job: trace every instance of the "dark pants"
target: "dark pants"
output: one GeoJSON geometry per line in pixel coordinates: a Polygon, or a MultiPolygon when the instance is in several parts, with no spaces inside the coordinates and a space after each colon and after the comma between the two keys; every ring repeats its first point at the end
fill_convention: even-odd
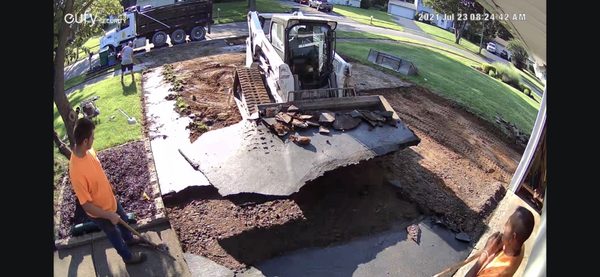
{"type": "MultiPolygon", "coordinates": [[[[125,260],[129,260],[133,257],[127,246],[125,241],[129,241],[133,239],[133,235],[130,231],[120,224],[114,225],[109,220],[100,218],[89,218],[94,221],[99,228],[104,231],[107,237],[115,249],[121,257],[125,260]]],[[[117,200],[117,212],[123,221],[127,222],[127,216],[121,204],[117,200]]]]}

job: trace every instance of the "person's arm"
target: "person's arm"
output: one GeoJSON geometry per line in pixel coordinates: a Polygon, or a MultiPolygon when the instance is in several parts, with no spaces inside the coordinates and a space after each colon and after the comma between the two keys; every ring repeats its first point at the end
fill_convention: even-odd
{"type": "Polygon", "coordinates": [[[495,254],[502,249],[502,235],[500,232],[496,232],[489,237],[484,248],[484,251],[477,260],[471,269],[466,273],[465,277],[472,277],[477,276],[477,274],[481,269],[481,268],[487,264],[489,258],[495,254]]]}
{"type": "Polygon", "coordinates": [[[119,221],[120,216],[116,213],[114,212],[110,212],[103,210],[90,202],[87,202],[82,205],[83,209],[89,214],[95,217],[102,218],[109,220],[114,224],[116,225],[119,221]]]}

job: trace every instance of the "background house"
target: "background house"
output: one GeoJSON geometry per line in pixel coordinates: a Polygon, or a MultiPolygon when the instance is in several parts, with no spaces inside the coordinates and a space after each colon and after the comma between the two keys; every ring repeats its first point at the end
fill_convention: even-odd
{"type": "Polygon", "coordinates": [[[414,17],[417,11],[417,0],[389,0],[388,5],[388,10],[387,12],[391,14],[410,19],[414,19],[414,17]]]}
{"type": "Polygon", "coordinates": [[[356,7],[360,7],[361,1],[362,0],[328,0],[328,2],[332,3],[335,5],[343,5],[356,7]]]}
{"type": "Polygon", "coordinates": [[[448,20],[443,14],[437,12],[430,7],[424,5],[423,0],[389,0],[388,5],[388,13],[398,16],[413,20],[417,13],[427,13],[432,15],[433,20],[430,22],[434,25],[447,30],[452,31],[454,25],[452,20],[448,20]]]}

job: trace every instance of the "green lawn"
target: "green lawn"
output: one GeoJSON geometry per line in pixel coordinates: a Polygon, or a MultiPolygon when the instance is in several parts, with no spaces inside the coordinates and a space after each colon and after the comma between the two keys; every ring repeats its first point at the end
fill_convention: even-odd
{"type": "MultiPolygon", "coordinates": [[[[142,138],[142,127],[139,123],[141,122],[142,115],[140,95],[141,87],[141,74],[135,73],[136,83],[131,82],[130,75],[126,75],[125,79],[124,86],[120,83],[120,76],[113,77],[96,83],[85,86],[82,90],[77,90],[69,95],[69,100],[74,109],[81,101],[96,95],[101,97],[95,102],[100,111],[99,120],[96,126],[94,148],[98,151],[142,138]],[[129,115],[136,118],[139,124],[129,125],[125,116],[116,109],[120,108],[129,115]],[[109,120],[114,114],[114,120],[109,120]]],[[[62,120],[54,104],[54,128],[62,139],[65,134],[65,128],[62,120]]]]}
{"type": "Polygon", "coordinates": [[[538,78],[530,74],[529,72],[521,70],[518,70],[520,74],[522,77],[527,79],[532,83],[538,87],[541,91],[544,91],[544,86],[538,78]]]}
{"type": "Polygon", "coordinates": [[[349,6],[335,5],[334,10],[337,13],[363,24],[371,25],[370,17],[373,16],[372,26],[381,27],[396,30],[402,31],[405,29],[403,27],[395,22],[390,15],[385,12],[377,10],[367,9],[358,8],[349,6]]]}
{"type": "MultiPolygon", "coordinates": [[[[235,2],[213,3],[213,19],[215,24],[219,24],[235,22],[241,22],[246,21],[246,17],[248,12],[248,1],[235,1],[235,2]]],[[[286,12],[290,11],[290,7],[284,4],[279,1],[271,0],[256,0],[256,5],[257,11],[262,12],[269,13],[282,12],[286,12]]]]}
{"type": "MultiPolygon", "coordinates": [[[[373,66],[367,59],[369,49],[372,48],[410,60],[416,65],[419,71],[419,76],[406,76],[393,72],[397,76],[417,84],[428,88],[439,95],[457,102],[482,118],[491,122],[495,122],[495,115],[499,114],[506,120],[514,123],[523,131],[530,134],[539,108],[539,104],[521,92],[496,79],[481,73],[470,66],[481,65],[473,61],[444,51],[432,49],[401,43],[381,43],[337,42],[337,51],[344,55],[351,57],[365,64],[373,66]]],[[[383,69],[388,72],[392,70],[383,69]]]]}
{"type": "Polygon", "coordinates": [[[431,45],[417,40],[392,35],[384,34],[376,34],[361,32],[355,32],[337,31],[336,34],[337,39],[351,38],[364,39],[374,39],[391,40],[403,42],[418,46],[423,47],[436,51],[446,52],[454,55],[463,59],[473,65],[478,65],[479,62],[472,59],[464,56],[460,53],[458,53],[448,48],[442,48],[435,45],[431,45]]]}
{"type": "Polygon", "coordinates": [[[81,75],[76,76],[67,80],[65,80],[64,85],[64,89],[65,91],[72,87],[77,85],[81,83],[85,80],[85,74],[81,74],[81,75]]]}
{"type": "MultiPolygon", "coordinates": [[[[434,39],[441,42],[457,46],[455,43],[455,35],[451,32],[444,29],[421,22],[417,21],[414,21],[421,30],[428,34],[434,39]]],[[[459,46],[461,47],[476,54],[479,53],[479,45],[471,42],[463,38],[461,38],[459,46]]]]}

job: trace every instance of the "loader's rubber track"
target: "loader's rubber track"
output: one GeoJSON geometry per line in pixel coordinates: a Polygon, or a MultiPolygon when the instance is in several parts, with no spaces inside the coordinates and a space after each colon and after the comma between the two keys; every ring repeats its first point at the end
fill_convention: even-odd
{"type": "Polygon", "coordinates": [[[242,100],[244,101],[250,115],[258,111],[256,105],[261,104],[270,103],[272,102],[270,98],[266,89],[259,70],[256,66],[250,67],[252,68],[240,67],[236,68],[236,72],[235,75],[238,80],[239,84],[239,88],[241,88],[242,96],[242,100]]]}

